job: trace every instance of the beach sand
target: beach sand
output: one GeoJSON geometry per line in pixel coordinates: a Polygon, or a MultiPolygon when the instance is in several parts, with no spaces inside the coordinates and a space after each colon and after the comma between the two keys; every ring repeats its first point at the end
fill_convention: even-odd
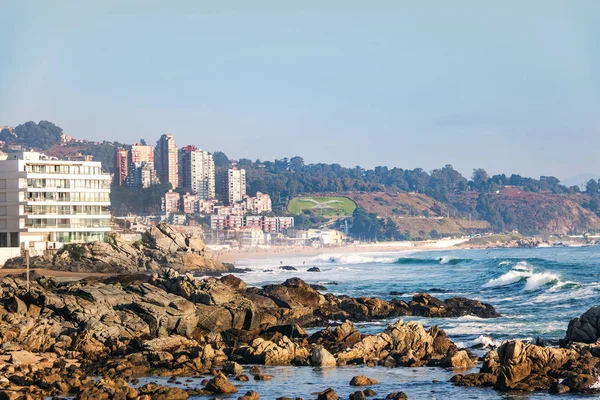
{"type": "Polygon", "coordinates": [[[273,246],[269,248],[259,248],[216,250],[209,250],[213,256],[223,262],[234,263],[241,259],[298,256],[316,256],[322,254],[341,254],[354,253],[377,252],[417,251],[436,250],[440,250],[452,248],[458,248],[469,239],[443,239],[445,240],[411,242],[407,241],[399,242],[385,242],[360,244],[343,246],[321,247],[297,246],[273,246]]]}

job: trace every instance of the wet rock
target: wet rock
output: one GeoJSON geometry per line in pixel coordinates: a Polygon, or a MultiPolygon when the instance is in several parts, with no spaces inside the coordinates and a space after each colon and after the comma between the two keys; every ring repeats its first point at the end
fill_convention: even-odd
{"type": "Polygon", "coordinates": [[[475,373],[473,374],[459,375],[455,375],[451,378],[451,382],[458,386],[462,386],[471,387],[475,386],[480,387],[491,387],[495,385],[498,377],[494,374],[488,373],[475,373]]]}
{"type": "Polygon", "coordinates": [[[408,399],[408,396],[403,392],[395,392],[387,395],[385,399],[388,400],[401,400],[408,399]]]}
{"type": "Polygon", "coordinates": [[[570,391],[570,390],[569,386],[568,386],[561,384],[557,381],[553,383],[553,384],[549,389],[549,393],[554,394],[566,393],[570,391]]]}
{"type": "Polygon", "coordinates": [[[349,396],[349,400],[366,400],[366,396],[364,392],[362,391],[358,391],[351,393],[349,396]]]}
{"type": "Polygon", "coordinates": [[[356,376],[351,379],[350,384],[352,386],[362,386],[377,385],[379,382],[375,379],[364,376],[360,375],[362,376],[356,376]]]}
{"type": "Polygon", "coordinates": [[[336,392],[331,388],[329,388],[318,394],[317,400],[339,400],[339,398],[336,392]]]}
{"type": "Polygon", "coordinates": [[[258,374],[253,376],[256,381],[268,381],[272,380],[273,376],[269,375],[262,374],[258,374]]]}
{"type": "Polygon", "coordinates": [[[229,361],[224,364],[222,369],[225,374],[237,376],[241,375],[243,373],[243,369],[241,365],[235,362],[229,361]]]}
{"type": "Polygon", "coordinates": [[[244,396],[238,397],[238,400],[256,400],[260,399],[260,395],[257,392],[253,391],[248,391],[244,396]]]}
{"type": "Polygon", "coordinates": [[[218,373],[215,377],[211,379],[205,387],[205,390],[217,394],[224,394],[235,393],[238,391],[236,387],[228,381],[228,379],[222,373],[218,373]]]}
{"type": "Polygon", "coordinates": [[[287,266],[288,265],[284,266],[280,266],[279,269],[289,271],[297,271],[297,268],[291,266],[287,266]]]}
{"type": "Polygon", "coordinates": [[[307,271],[308,272],[321,272],[321,270],[317,267],[310,267],[312,268],[308,268],[307,271]]]}
{"type": "Polygon", "coordinates": [[[600,306],[596,306],[589,309],[578,318],[572,319],[569,323],[565,340],[568,343],[578,342],[585,343],[595,343],[600,337],[600,306]]]}
{"type": "Polygon", "coordinates": [[[366,397],[370,397],[378,395],[377,394],[377,393],[371,389],[366,389],[362,392],[364,393],[366,397]]]}
{"type": "Polygon", "coordinates": [[[337,363],[335,357],[324,348],[319,346],[313,349],[311,353],[310,359],[310,363],[312,366],[329,367],[335,367],[337,363]]]}

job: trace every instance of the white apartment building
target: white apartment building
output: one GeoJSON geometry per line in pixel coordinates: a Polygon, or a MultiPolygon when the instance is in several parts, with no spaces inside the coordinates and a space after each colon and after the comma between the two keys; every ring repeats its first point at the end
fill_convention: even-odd
{"type": "Polygon", "coordinates": [[[215,199],[215,167],[213,157],[209,152],[200,150],[193,146],[186,146],[180,150],[179,161],[181,186],[193,193],[197,194],[200,200],[215,199]]]}
{"type": "Polygon", "coordinates": [[[236,203],[241,202],[243,198],[246,193],[246,173],[245,169],[232,168],[228,170],[226,185],[227,193],[227,201],[229,205],[236,203]]]}
{"type": "Polygon", "coordinates": [[[110,229],[110,190],[111,178],[110,174],[102,173],[101,162],[55,160],[36,152],[23,152],[18,154],[4,155],[0,161],[0,247],[24,247],[40,250],[47,248],[60,247],[63,243],[97,241],[104,240],[110,229]]]}

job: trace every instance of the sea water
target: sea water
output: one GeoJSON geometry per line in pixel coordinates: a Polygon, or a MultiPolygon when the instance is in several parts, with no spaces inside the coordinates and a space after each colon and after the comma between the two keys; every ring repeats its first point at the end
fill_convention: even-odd
{"type": "MultiPolygon", "coordinates": [[[[540,338],[550,344],[555,344],[564,337],[569,321],[595,305],[600,305],[600,247],[554,248],[528,249],[454,250],[419,252],[329,254],[240,260],[235,267],[251,269],[239,276],[251,286],[279,283],[294,276],[327,287],[330,293],[354,296],[374,296],[389,299],[396,297],[408,301],[416,293],[427,292],[441,299],[458,296],[471,298],[492,304],[503,316],[495,319],[483,319],[471,316],[456,318],[403,318],[417,321],[427,326],[439,325],[457,345],[470,349],[480,355],[505,340],[516,338],[530,342],[540,338]],[[280,265],[294,266],[298,271],[280,270],[280,265]],[[308,272],[307,268],[317,266],[322,272],[308,272]]],[[[264,372],[274,376],[272,381],[243,383],[239,390],[241,394],[254,389],[265,399],[274,399],[279,396],[317,398],[312,394],[332,386],[343,399],[356,389],[347,385],[354,375],[363,374],[377,379],[381,384],[371,387],[383,397],[392,391],[403,391],[412,399],[489,399],[512,398],[526,399],[549,398],[576,398],[572,395],[500,393],[488,388],[465,388],[453,386],[449,381],[454,373],[440,368],[394,368],[350,366],[337,368],[287,367],[264,368],[264,372]]],[[[365,334],[381,332],[393,319],[355,324],[365,334]]],[[[238,395],[218,397],[224,399],[236,399],[238,395]]]]}

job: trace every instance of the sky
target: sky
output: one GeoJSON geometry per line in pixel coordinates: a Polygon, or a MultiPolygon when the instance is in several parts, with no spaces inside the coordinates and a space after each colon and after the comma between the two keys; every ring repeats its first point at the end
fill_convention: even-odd
{"type": "Polygon", "coordinates": [[[449,164],[467,176],[479,166],[491,173],[518,173],[529,176],[553,175],[562,179],[583,173],[600,174],[600,4],[595,0],[541,0],[488,2],[478,0],[366,1],[202,1],[104,0],[100,2],[3,0],[0,15],[0,125],[16,125],[29,120],[51,120],[76,138],[134,143],[141,138],[152,144],[164,133],[173,133],[180,148],[190,143],[209,151],[224,151],[230,158],[271,159],[300,155],[309,163],[322,162],[371,168],[377,165],[430,170],[449,164]]]}

